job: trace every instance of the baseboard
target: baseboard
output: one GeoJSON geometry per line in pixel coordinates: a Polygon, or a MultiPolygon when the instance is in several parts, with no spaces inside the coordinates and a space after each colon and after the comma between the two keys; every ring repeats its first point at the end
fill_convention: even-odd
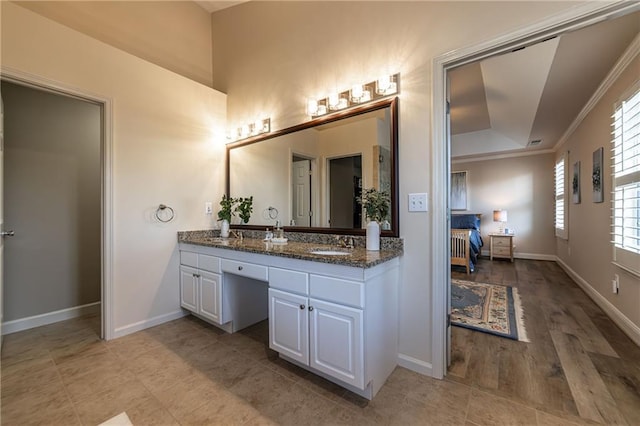
{"type": "Polygon", "coordinates": [[[38,315],[6,322],[2,323],[2,334],[5,335],[17,332],[74,318],[89,314],[100,313],[101,309],[101,301],[92,303],[38,315]]]}
{"type": "Polygon", "coordinates": [[[181,318],[189,314],[187,311],[179,310],[170,313],[158,316],[124,326],[116,328],[113,334],[113,339],[121,337],[158,325],[177,319],[181,318]]]}
{"type": "Polygon", "coordinates": [[[587,294],[622,330],[626,334],[640,347],[640,328],[636,325],[603,296],[598,292],[585,280],[580,276],[571,268],[558,257],[556,260],[561,267],[587,294]]]}
{"type": "MultiPolygon", "coordinates": [[[[554,255],[544,254],[532,253],[514,252],[514,258],[519,259],[533,260],[550,261],[556,261],[557,257],[554,255]]],[[[481,255],[485,257],[490,258],[490,250],[482,250],[481,255]]]]}
{"type": "Polygon", "coordinates": [[[412,357],[404,354],[398,353],[398,365],[418,373],[428,376],[432,377],[432,364],[412,357]]]}
{"type": "Polygon", "coordinates": [[[556,261],[557,256],[553,255],[543,254],[531,253],[527,253],[515,252],[514,254],[514,258],[521,259],[531,260],[552,261],[556,261]]]}

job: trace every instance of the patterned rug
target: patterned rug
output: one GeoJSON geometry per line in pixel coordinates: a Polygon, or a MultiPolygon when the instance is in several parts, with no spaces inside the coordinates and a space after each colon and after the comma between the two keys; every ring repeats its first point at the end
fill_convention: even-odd
{"type": "Polygon", "coordinates": [[[507,286],[467,281],[452,279],[451,294],[451,324],[458,326],[480,331],[516,340],[528,342],[524,325],[520,300],[517,288],[507,286]]]}

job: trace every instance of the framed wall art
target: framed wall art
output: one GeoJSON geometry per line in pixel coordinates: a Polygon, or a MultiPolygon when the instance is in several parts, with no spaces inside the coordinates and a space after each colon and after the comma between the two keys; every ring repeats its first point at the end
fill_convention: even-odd
{"type": "Polygon", "coordinates": [[[572,200],[574,204],[579,204],[581,201],[580,178],[580,174],[581,162],[577,160],[573,165],[572,189],[572,200]]]}
{"type": "Polygon", "coordinates": [[[592,174],[593,196],[593,202],[600,203],[604,201],[603,184],[603,146],[593,152],[593,167],[592,174]]]}
{"type": "Polygon", "coordinates": [[[451,210],[468,210],[467,201],[467,171],[461,171],[457,172],[451,172],[451,181],[450,200],[451,210]]]}

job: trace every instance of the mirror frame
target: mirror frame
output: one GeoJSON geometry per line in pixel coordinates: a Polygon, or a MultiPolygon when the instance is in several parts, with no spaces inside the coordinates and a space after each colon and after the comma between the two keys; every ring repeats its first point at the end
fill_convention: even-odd
{"type": "MultiPolygon", "coordinates": [[[[343,119],[390,107],[391,131],[391,175],[393,180],[391,186],[391,230],[381,230],[381,236],[392,237],[399,237],[399,203],[398,160],[398,96],[391,98],[386,98],[319,117],[298,125],[230,143],[226,145],[226,160],[225,164],[226,186],[226,195],[230,197],[230,150],[261,142],[281,136],[333,122],[343,119]]],[[[298,226],[282,226],[285,231],[293,232],[335,234],[366,235],[366,230],[362,228],[302,227],[298,226]]],[[[264,230],[264,225],[238,225],[231,226],[238,229],[264,230]]]]}

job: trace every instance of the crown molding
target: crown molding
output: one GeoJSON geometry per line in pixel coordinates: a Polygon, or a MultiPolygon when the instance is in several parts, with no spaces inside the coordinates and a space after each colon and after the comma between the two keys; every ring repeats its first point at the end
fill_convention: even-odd
{"type": "Polygon", "coordinates": [[[494,153],[487,155],[470,156],[458,159],[452,159],[451,164],[460,164],[472,162],[485,161],[504,159],[510,158],[525,157],[530,156],[548,154],[556,152],[554,149],[545,149],[543,150],[527,151],[513,152],[498,154],[494,153]]]}
{"type": "Polygon", "coordinates": [[[586,117],[602,98],[640,52],[640,33],[633,40],[601,83],[597,89],[571,124],[555,145],[552,151],[558,151],[561,147],[577,129],[586,117]]]}

